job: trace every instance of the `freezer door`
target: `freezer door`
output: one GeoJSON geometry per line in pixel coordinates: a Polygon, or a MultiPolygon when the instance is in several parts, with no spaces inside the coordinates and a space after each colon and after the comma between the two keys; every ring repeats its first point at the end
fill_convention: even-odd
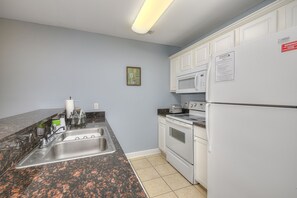
{"type": "Polygon", "coordinates": [[[212,104],[207,106],[207,131],[210,137],[209,143],[212,147],[208,153],[208,198],[278,198],[282,197],[287,198],[297,198],[297,109],[247,106],[235,105],[220,105],[212,104]]]}
{"type": "MultiPolygon", "coordinates": [[[[260,104],[282,106],[297,106],[297,50],[282,52],[282,47],[286,46],[287,43],[297,41],[297,32],[297,28],[293,28],[286,31],[277,33],[261,39],[251,42],[244,43],[230,51],[213,55],[208,73],[207,92],[206,97],[208,102],[223,103],[256,104],[260,104]]],[[[287,44],[288,47],[297,47],[297,42],[296,44],[287,44]]]]}

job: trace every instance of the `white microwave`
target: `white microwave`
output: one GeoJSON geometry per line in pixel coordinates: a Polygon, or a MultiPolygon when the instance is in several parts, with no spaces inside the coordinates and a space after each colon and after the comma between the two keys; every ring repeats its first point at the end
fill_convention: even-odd
{"type": "Polygon", "coordinates": [[[200,71],[183,75],[177,76],[177,86],[176,93],[205,93],[206,91],[206,70],[202,70],[200,71]]]}

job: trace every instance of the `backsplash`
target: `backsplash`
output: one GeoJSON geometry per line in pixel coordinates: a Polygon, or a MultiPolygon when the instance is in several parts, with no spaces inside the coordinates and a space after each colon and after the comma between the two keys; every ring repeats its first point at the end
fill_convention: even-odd
{"type": "Polygon", "coordinates": [[[179,95],[181,96],[181,104],[184,108],[184,104],[187,102],[192,101],[206,101],[206,98],[205,93],[202,93],[198,94],[183,94],[179,95]]]}
{"type": "Polygon", "coordinates": [[[104,122],[105,120],[105,112],[86,112],[87,123],[98,122],[104,122]]]}

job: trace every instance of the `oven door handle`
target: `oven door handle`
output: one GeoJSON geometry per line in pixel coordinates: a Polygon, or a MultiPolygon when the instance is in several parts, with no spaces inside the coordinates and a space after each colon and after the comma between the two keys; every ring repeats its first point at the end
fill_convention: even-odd
{"type": "Polygon", "coordinates": [[[166,122],[167,121],[169,125],[180,126],[181,126],[188,129],[192,129],[192,125],[190,124],[183,123],[179,121],[174,120],[170,118],[166,118],[166,122]]]}

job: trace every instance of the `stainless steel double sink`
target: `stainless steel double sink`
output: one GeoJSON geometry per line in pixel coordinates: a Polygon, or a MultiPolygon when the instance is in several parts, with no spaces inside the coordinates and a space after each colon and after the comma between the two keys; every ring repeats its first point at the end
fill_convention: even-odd
{"type": "Polygon", "coordinates": [[[115,147],[108,130],[106,127],[96,127],[94,128],[89,128],[73,130],[67,131],[61,134],[56,135],[56,139],[47,147],[43,148],[36,148],[17,165],[16,168],[25,168],[33,166],[41,165],[58,162],[76,159],[94,156],[107,154],[115,152],[115,147]]]}

